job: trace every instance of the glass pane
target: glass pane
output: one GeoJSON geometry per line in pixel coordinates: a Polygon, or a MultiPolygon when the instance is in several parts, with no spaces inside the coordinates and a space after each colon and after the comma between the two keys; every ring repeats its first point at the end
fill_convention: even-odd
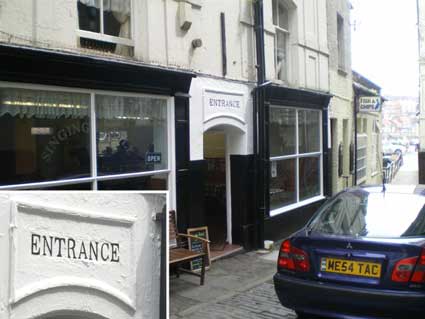
{"type": "Polygon", "coordinates": [[[286,50],[286,35],[283,31],[276,30],[276,68],[277,78],[282,81],[286,80],[287,76],[286,77],[287,71],[286,50]]]}
{"type": "Polygon", "coordinates": [[[168,190],[168,174],[162,174],[158,175],[147,176],[135,178],[131,178],[115,180],[103,181],[98,182],[98,189],[101,190],[168,190]]]}
{"type": "Polygon", "coordinates": [[[288,18],[288,11],[286,7],[284,6],[282,2],[280,2],[279,5],[279,27],[283,29],[288,30],[289,23],[288,18]]]}
{"type": "Polygon", "coordinates": [[[319,111],[302,110],[298,111],[299,135],[299,153],[302,154],[302,153],[319,152],[320,150],[320,117],[321,113],[319,111]]]}
{"type": "Polygon", "coordinates": [[[277,1],[279,0],[273,0],[272,3],[272,9],[273,19],[273,23],[274,25],[278,25],[278,12],[277,1]]]}
{"type": "Polygon", "coordinates": [[[95,32],[100,33],[100,0],[78,0],[78,9],[79,29],[87,31],[95,32]]]}
{"type": "Polygon", "coordinates": [[[123,38],[131,38],[131,0],[103,0],[104,22],[104,33],[110,35],[123,38]]]}
{"type": "Polygon", "coordinates": [[[129,97],[96,95],[97,131],[97,146],[98,174],[103,175],[168,169],[167,112],[167,102],[163,99],[159,99],[143,97],[129,97]]]}
{"type": "Polygon", "coordinates": [[[294,109],[271,107],[270,110],[270,124],[269,128],[270,142],[270,155],[271,157],[295,154],[296,150],[296,114],[294,109]]]}
{"type": "Polygon", "coordinates": [[[270,192],[270,210],[276,209],[296,202],[296,162],[295,158],[290,160],[274,161],[270,162],[271,167],[270,192]]]}
{"type": "Polygon", "coordinates": [[[91,95],[76,93],[45,91],[14,88],[0,88],[0,157],[2,161],[0,168],[0,184],[4,185],[83,177],[89,176],[90,172],[89,108],[91,95]]]}
{"type": "Polygon", "coordinates": [[[422,237],[425,232],[425,197],[420,195],[412,194],[393,193],[389,192],[383,193],[380,188],[365,188],[363,189],[357,189],[342,193],[335,197],[326,205],[322,207],[317,217],[313,220],[311,225],[313,230],[323,233],[327,233],[346,236],[378,238],[392,238],[418,236],[422,237]]]}
{"type": "Polygon", "coordinates": [[[300,201],[320,195],[320,157],[307,157],[305,158],[300,158],[299,161],[299,197],[300,201]]]}

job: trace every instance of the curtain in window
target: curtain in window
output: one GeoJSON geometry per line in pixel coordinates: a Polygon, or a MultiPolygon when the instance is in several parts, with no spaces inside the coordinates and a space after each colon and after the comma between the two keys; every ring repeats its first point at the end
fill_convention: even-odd
{"type": "Polygon", "coordinates": [[[89,115],[90,97],[88,94],[48,91],[43,91],[12,88],[0,88],[0,117],[8,114],[14,117],[25,118],[37,118],[54,119],[62,117],[75,119],[87,117],[89,115]]]}
{"type": "MultiPolygon", "coordinates": [[[[119,30],[118,34],[111,34],[120,38],[131,39],[131,0],[101,0],[103,3],[103,14],[110,12],[119,25],[119,30]]],[[[93,7],[99,10],[101,10],[100,0],[83,0],[79,0],[79,2],[89,7],[93,7]]],[[[130,48],[124,45],[117,45],[115,49],[115,53],[121,55],[130,56],[130,48]]],[[[104,24],[105,29],[107,23],[105,19],[104,24]]],[[[107,34],[109,32],[104,32],[107,34]]]]}
{"type": "MultiPolygon", "coordinates": [[[[103,5],[104,11],[109,11],[123,14],[127,16],[130,16],[131,8],[131,1],[129,0],[103,0],[103,5]]],[[[100,9],[100,1],[98,0],[77,0],[81,3],[87,6],[96,7],[94,8],[100,9]]]]}
{"type": "Polygon", "coordinates": [[[165,100],[161,99],[138,97],[127,97],[103,95],[96,95],[96,111],[98,119],[133,119],[140,120],[147,119],[161,121],[166,121],[167,117],[167,103],[165,100]]]}

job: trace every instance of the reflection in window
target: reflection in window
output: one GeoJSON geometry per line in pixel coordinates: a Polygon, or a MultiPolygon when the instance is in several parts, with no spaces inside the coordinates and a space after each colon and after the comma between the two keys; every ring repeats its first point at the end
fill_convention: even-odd
{"type": "Polygon", "coordinates": [[[320,151],[320,140],[321,136],[317,133],[320,132],[320,111],[304,110],[300,110],[298,113],[299,139],[299,154],[306,153],[316,152],[320,151]]]}
{"type": "Polygon", "coordinates": [[[295,148],[296,144],[296,110],[294,109],[272,107],[270,110],[270,129],[269,127],[270,135],[270,156],[280,156],[294,154],[296,150],[295,148]]]}
{"type": "Polygon", "coordinates": [[[271,210],[297,202],[296,195],[296,185],[295,164],[295,160],[290,160],[275,161],[271,162],[270,196],[270,208],[271,210]]]}
{"type": "Polygon", "coordinates": [[[117,180],[99,181],[98,184],[98,189],[101,190],[163,190],[168,190],[167,181],[168,174],[162,174],[156,175],[146,176],[135,178],[130,178],[117,180]]]}
{"type": "Polygon", "coordinates": [[[89,113],[90,95],[86,94],[51,91],[46,91],[12,88],[0,88],[0,154],[2,161],[0,169],[0,185],[48,181],[52,180],[85,177],[90,175],[89,113]]]}
{"type": "Polygon", "coordinates": [[[166,100],[142,97],[129,97],[96,95],[97,137],[97,144],[98,174],[103,175],[161,170],[168,169],[167,122],[166,100]]]}
{"type": "Polygon", "coordinates": [[[314,157],[307,157],[299,159],[299,194],[300,200],[308,199],[309,198],[320,195],[320,156],[314,157]]]}

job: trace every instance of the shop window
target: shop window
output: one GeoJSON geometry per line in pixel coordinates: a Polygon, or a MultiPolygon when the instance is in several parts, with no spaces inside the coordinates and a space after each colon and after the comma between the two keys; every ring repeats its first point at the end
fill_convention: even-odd
{"type": "Polygon", "coordinates": [[[0,170],[0,189],[62,189],[75,190],[98,189],[147,190],[164,190],[168,189],[169,161],[169,113],[167,99],[159,97],[150,97],[133,94],[119,94],[109,95],[92,91],[80,93],[75,90],[49,88],[37,89],[29,85],[23,88],[3,84],[0,88],[0,155],[2,159],[0,170]],[[90,117],[94,114],[95,120],[90,117]]]}
{"type": "Polygon", "coordinates": [[[97,143],[98,175],[107,175],[121,173],[141,172],[161,170],[168,168],[167,135],[167,102],[163,99],[158,99],[142,97],[127,97],[107,95],[96,95],[97,133],[97,143]]]}
{"type": "Polygon", "coordinates": [[[32,90],[16,88],[0,88],[0,151],[2,162],[0,169],[0,185],[35,182],[40,182],[59,179],[72,179],[90,176],[90,137],[89,116],[90,98],[89,94],[74,93],[55,91],[32,90]]]}
{"type": "Polygon", "coordinates": [[[279,107],[274,106],[270,108],[270,125],[269,129],[270,141],[270,205],[271,215],[275,215],[287,210],[295,205],[302,205],[305,201],[314,199],[316,197],[322,196],[322,180],[321,111],[279,107]]]}
{"type": "Polygon", "coordinates": [[[91,49],[125,55],[132,55],[132,48],[133,44],[131,40],[132,34],[131,0],[78,0],[77,4],[78,10],[78,16],[80,43],[81,47],[91,49]]]}
{"type": "Polygon", "coordinates": [[[275,29],[275,38],[274,42],[275,50],[275,63],[276,77],[278,80],[287,81],[288,79],[288,44],[290,35],[289,28],[289,10],[286,4],[281,0],[273,0],[272,5],[273,22],[275,29]]]}

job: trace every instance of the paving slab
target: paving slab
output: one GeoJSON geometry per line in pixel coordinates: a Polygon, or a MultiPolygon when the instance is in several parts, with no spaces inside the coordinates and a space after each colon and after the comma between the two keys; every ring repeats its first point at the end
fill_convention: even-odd
{"type": "MultiPolygon", "coordinates": [[[[255,252],[245,252],[228,258],[218,260],[212,263],[211,268],[206,272],[205,285],[200,287],[199,282],[199,278],[186,274],[181,274],[178,279],[171,275],[170,282],[170,318],[187,318],[188,313],[196,312],[218,302],[224,302],[231,299],[234,295],[242,294],[251,289],[266,282],[270,282],[276,270],[276,253],[265,254],[259,254],[255,252]]],[[[224,315],[222,311],[217,310],[215,318],[239,318],[237,314],[233,317],[228,314],[224,315]]],[[[235,309],[235,312],[240,312],[240,315],[247,315],[247,310],[242,303],[240,309],[235,309]]],[[[274,290],[269,293],[275,295],[274,290]]],[[[251,318],[246,316],[240,318],[251,318]]],[[[201,315],[196,318],[203,318],[201,315]]]]}

